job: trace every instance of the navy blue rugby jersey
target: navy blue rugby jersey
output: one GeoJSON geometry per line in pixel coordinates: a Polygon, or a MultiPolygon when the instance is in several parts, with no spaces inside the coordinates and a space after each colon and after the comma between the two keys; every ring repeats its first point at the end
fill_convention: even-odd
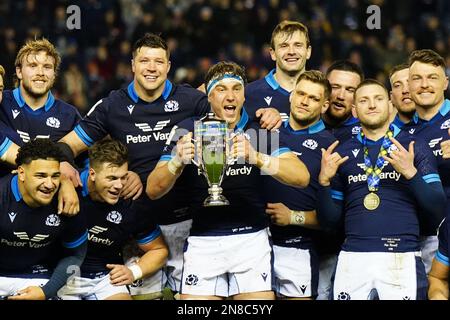
{"type": "Polygon", "coordinates": [[[83,185],[82,196],[80,199],[80,209],[86,216],[89,235],[88,236],[89,243],[86,257],[81,267],[82,275],[110,271],[106,268],[106,264],[123,264],[122,249],[125,243],[131,238],[135,239],[138,244],[145,244],[149,243],[158,237],[161,233],[159,226],[149,223],[147,218],[146,223],[142,223],[133,201],[120,199],[117,204],[113,205],[94,201],[90,198],[88,188],[88,170],[84,170],[80,175],[83,185]]]}
{"type": "Polygon", "coordinates": [[[281,87],[274,77],[275,69],[273,69],[262,79],[260,79],[248,84],[245,88],[245,107],[251,121],[255,121],[255,114],[258,109],[272,107],[279,111],[283,121],[288,120],[290,112],[290,104],[289,100],[290,92],[289,92],[281,87]]]}
{"type": "Polygon", "coordinates": [[[59,140],[72,130],[81,118],[77,109],[73,106],[55,98],[50,91],[44,106],[36,110],[31,109],[26,103],[21,94],[20,87],[13,90],[5,90],[3,94],[3,99],[0,105],[0,119],[5,125],[13,130],[13,134],[7,133],[8,137],[15,143],[20,146],[36,138],[48,138],[56,143],[59,140]]]}
{"type": "Polygon", "coordinates": [[[449,257],[450,259],[449,250],[449,242],[448,240],[449,236],[448,231],[449,233],[449,229],[448,225],[449,221],[448,216],[444,219],[439,228],[438,234],[439,244],[435,257],[436,260],[447,266],[450,266],[450,262],[449,257]]]}
{"type": "Polygon", "coordinates": [[[89,146],[109,134],[112,138],[120,141],[126,145],[129,151],[129,160],[130,170],[138,173],[143,183],[145,183],[149,174],[155,167],[161,155],[165,143],[173,126],[180,121],[193,116],[203,116],[209,109],[206,95],[199,91],[188,86],[173,85],[170,81],[166,80],[165,87],[161,97],[150,103],[146,102],[139,98],[134,88],[134,82],[130,83],[127,88],[112,91],[109,96],[98,101],[76,127],[75,132],[85,144],[89,146]]]}
{"type": "MultiPolygon", "coordinates": [[[[368,211],[363,204],[363,199],[369,193],[364,161],[364,154],[361,133],[356,138],[352,139],[337,147],[337,151],[342,157],[349,156],[348,160],[341,165],[335,178],[332,183],[332,196],[334,200],[344,201],[344,218],[346,239],[342,247],[345,251],[404,252],[418,250],[419,224],[417,213],[420,208],[411,191],[405,178],[399,173],[385,160],[381,174],[379,190],[375,193],[380,197],[380,205],[374,211],[368,211]]],[[[423,140],[415,139],[409,134],[401,131],[398,127],[394,126],[394,137],[407,149],[411,141],[415,140],[414,150],[415,154],[414,163],[419,175],[428,183],[440,182],[436,162],[429,148],[423,140]]],[[[368,139],[369,154],[372,164],[376,161],[383,138],[375,142],[368,139]]],[[[392,151],[392,145],[387,152],[392,151]]]]}
{"type": "MultiPolygon", "coordinates": [[[[225,235],[255,232],[268,226],[269,220],[265,212],[266,203],[264,198],[263,177],[259,169],[255,166],[239,161],[234,163],[227,168],[222,182],[223,194],[230,202],[229,206],[209,207],[203,207],[203,201],[208,197],[208,187],[206,179],[193,164],[187,165],[179,179],[183,178],[190,182],[188,197],[190,198],[190,209],[192,213],[193,223],[190,234],[194,236],[225,235]]],[[[246,111],[242,109],[241,120],[236,124],[235,132],[242,132],[249,138],[252,145],[255,149],[264,153],[277,156],[290,151],[286,144],[276,132],[269,133],[254,122],[250,122],[246,111]]],[[[165,149],[160,161],[169,161],[172,157],[172,152],[177,140],[188,132],[194,132],[194,121],[199,118],[190,118],[180,123],[170,143],[165,149]]]]}
{"type": "MultiPolygon", "coordinates": [[[[444,160],[442,157],[441,142],[448,140],[450,137],[448,133],[450,126],[450,100],[445,100],[439,111],[431,120],[427,121],[419,118],[416,112],[411,122],[403,127],[403,130],[423,140],[428,144],[437,160],[438,169],[447,198],[450,199],[450,160],[444,160]]],[[[450,208],[448,208],[446,212],[450,212],[450,208]]]]}
{"type": "Polygon", "coordinates": [[[341,145],[346,141],[351,139],[359,134],[361,130],[359,119],[352,117],[348,119],[338,127],[333,127],[324,122],[326,129],[332,133],[340,143],[341,145]]]}
{"type": "Polygon", "coordinates": [[[12,142],[5,134],[4,129],[3,131],[1,125],[0,128],[0,157],[1,157],[7,152],[9,148],[12,144],[12,142]]]}
{"type": "Polygon", "coordinates": [[[60,257],[62,248],[74,248],[84,243],[87,239],[87,233],[85,215],[81,212],[73,217],[68,217],[57,214],[57,195],[50,205],[36,208],[29,207],[24,201],[19,189],[17,175],[10,175],[0,179],[0,193],[1,197],[0,218],[0,276],[37,277],[47,277],[51,274],[60,257]]]}
{"type": "Polygon", "coordinates": [[[394,125],[401,129],[403,129],[404,126],[408,124],[404,122],[400,119],[398,114],[397,114],[392,122],[394,125]]]}
{"type": "MultiPolygon", "coordinates": [[[[280,129],[281,140],[285,141],[290,150],[298,156],[305,164],[310,174],[310,183],[307,188],[299,188],[288,186],[269,176],[265,176],[265,191],[267,202],[274,203],[282,203],[292,210],[315,210],[317,206],[318,178],[320,172],[322,155],[321,148],[327,149],[336,139],[330,132],[326,131],[322,119],[305,130],[295,130],[290,126],[287,120],[280,129]]],[[[279,226],[272,224],[270,228],[272,236],[273,243],[280,246],[298,247],[304,249],[312,247],[313,238],[322,235],[319,231],[297,226],[279,226]]]]}

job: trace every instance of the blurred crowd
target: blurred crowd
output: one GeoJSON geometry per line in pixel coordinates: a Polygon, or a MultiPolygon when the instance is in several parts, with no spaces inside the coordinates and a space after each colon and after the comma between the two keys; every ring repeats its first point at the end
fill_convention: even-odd
{"type": "Polygon", "coordinates": [[[84,114],[93,103],[113,90],[131,81],[131,49],[133,42],[146,32],[158,33],[167,40],[171,50],[172,67],[169,77],[175,82],[199,86],[207,69],[218,60],[232,60],[245,66],[249,82],[262,77],[275,65],[270,59],[269,44],[272,30],[278,22],[286,19],[300,21],[308,26],[313,50],[306,68],[325,70],[335,59],[348,59],[360,65],[368,76],[386,82],[388,73],[392,66],[404,62],[411,51],[422,48],[431,48],[444,57],[450,67],[450,1],[446,0],[231,0],[86,0],[80,1],[66,0],[1,0],[0,5],[0,63],[7,71],[5,88],[13,88],[14,61],[17,51],[27,39],[46,37],[56,45],[62,56],[62,63],[54,93],[62,99],[77,106],[84,114]],[[66,25],[67,18],[66,7],[77,4],[81,10],[81,30],[69,30],[66,25]],[[367,7],[374,4],[381,8],[381,29],[369,30],[366,23],[371,14],[366,12],[367,7]]]}

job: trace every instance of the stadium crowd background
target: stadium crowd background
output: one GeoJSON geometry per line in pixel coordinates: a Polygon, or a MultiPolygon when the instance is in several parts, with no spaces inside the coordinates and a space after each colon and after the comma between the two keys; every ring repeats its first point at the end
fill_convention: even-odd
{"type": "Polygon", "coordinates": [[[287,19],[300,21],[308,25],[313,51],[306,68],[325,70],[334,59],[348,59],[362,66],[367,77],[373,77],[387,84],[387,77],[392,66],[405,62],[411,50],[430,47],[444,57],[450,67],[450,1],[446,0],[233,0],[85,0],[81,1],[45,0],[2,0],[0,4],[0,63],[6,70],[5,88],[13,88],[14,60],[18,50],[26,40],[45,36],[56,45],[62,56],[62,63],[53,93],[64,100],[78,107],[83,115],[100,98],[132,80],[130,59],[132,43],[146,32],[157,32],[168,41],[171,51],[172,68],[169,77],[176,83],[188,83],[196,87],[201,84],[206,70],[218,60],[232,60],[246,67],[249,82],[262,77],[274,66],[269,54],[269,43],[272,30],[279,21],[287,19]],[[69,30],[66,25],[66,7],[77,4],[81,10],[81,29],[69,30]],[[369,30],[365,23],[371,15],[366,13],[367,6],[377,4],[381,10],[381,29],[369,30]]]}

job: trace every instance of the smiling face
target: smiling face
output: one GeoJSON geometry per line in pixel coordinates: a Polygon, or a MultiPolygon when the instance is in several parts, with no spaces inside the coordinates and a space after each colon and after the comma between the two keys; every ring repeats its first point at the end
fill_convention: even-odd
{"type": "Polygon", "coordinates": [[[448,86],[448,78],[445,74],[443,67],[416,61],[410,66],[409,77],[409,86],[413,100],[414,100],[418,108],[428,109],[439,108],[444,101],[444,92],[448,86]]]}
{"type": "Polygon", "coordinates": [[[348,71],[338,70],[334,70],[327,76],[332,88],[330,99],[330,105],[326,113],[329,118],[334,122],[343,122],[348,119],[351,115],[354,98],[354,93],[356,89],[361,82],[360,76],[356,73],[348,71]]]}
{"type": "Polygon", "coordinates": [[[170,61],[168,60],[167,53],[163,48],[154,48],[143,46],[137,50],[132,62],[132,70],[134,74],[135,82],[135,88],[139,96],[145,99],[147,96],[150,100],[154,97],[158,97],[162,94],[167,76],[170,69],[170,61]]]}
{"type": "Polygon", "coordinates": [[[116,204],[119,200],[120,194],[123,188],[127,178],[128,168],[128,164],[126,163],[120,166],[114,165],[110,163],[103,163],[95,169],[90,167],[89,176],[89,184],[90,182],[89,190],[90,194],[94,195],[95,199],[102,202],[105,202],[112,205],[116,204]]]}
{"type": "Polygon", "coordinates": [[[29,164],[21,164],[18,168],[19,189],[26,204],[33,208],[47,205],[51,202],[59,187],[60,181],[59,161],[39,159],[31,161],[29,164]]]}
{"type": "Polygon", "coordinates": [[[293,122],[290,120],[291,126],[296,130],[307,127],[316,122],[320,119],[320,115],[325,111],[328,106],[328,102],[325,101],[325,88],[320,84],[303,79],[296,86],[290,97],[291,107],[290,109],[293,122]]]}
{"type": "Polygon", "coordinates": [[[218,118],[224,120],[228,123],[230,128],[234,128],[239,121],[241,112],[245,99],[243,82],[232,79],[220,80],[211,90],[208,95],[208,99],[213,111],[218,118]]]}
{"type": "Polygon", "coordinates": [[[415,102],[412,100],[409,88],[409,69],[407,68],[398,71],[393,74],[390,78],[391,86],[392,88],[390,97],[392,103],[399,113],[408,115],[412,115],[415,111],[415,102]]]}
{"type": "Polygon", "coordinates": [[[276,35],[273,42],[274,48],[270,49],[271,59],[276,62],[277,69],[287,74],[297,74],[303,72],[305,69],[306,61],[311,57],[311,46],[308,45],[306,36],[302,31],[297,30],[290,35],[286,33],[280,33],[276,35]]]}
{"type": "Polygon", "coordinates": [[[355,95],[355,99],[354,116],[358,118],[363,126],[370,129],[377,129],[382,127],[389,121],[390,109],[389,101],[387,91],[379,85],[373,84],[368,84],[358,89],[355,95]]]}
{"type": "Polygon", "coordinates": [[[16,67],[16,72],[17,76],[20,81],[20,87],[23,92],[35,98],[39,98],[45,96],[53,86],[55,80],[56,74],[55,59],[51,56],[47,54],[47,52],[42,50],[37,52],[32,52],[25,56],[23,58],[20,66],[16,67]]]}

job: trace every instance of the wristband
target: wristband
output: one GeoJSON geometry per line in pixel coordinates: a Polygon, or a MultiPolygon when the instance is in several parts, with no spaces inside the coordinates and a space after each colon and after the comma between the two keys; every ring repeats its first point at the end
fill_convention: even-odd
{"type": "Polygon", "coordinates": [[[179,168],[182,167],[182,163],[177,157],[173,157],[168,163],[168,170],[174,175],[176,175],[179,168]]]}
{"type": "Polygon", "coordinates": [[[269,169],[271,161],[271,157],[268,155],[260,153],[260,158],[262,162],[261,168],[259,169],[266,171],[269,169]]]}
{"type": "Polygon", "coordinates": [[[132,281],[135,281],[141,278],[142,278],[143,272],[142,274],[142,269],[136,264],[132,264],[134,265],[128,266],[128,269],[132,272],[134,280],[132,281]]]}
{"type": "Polygon", "coordinates": [[[290,224],[293,225],[297,225],[301,226],[305,224],[305,212],[303,211],[297,211],[291,210],[291,215],[290,224]]]}

